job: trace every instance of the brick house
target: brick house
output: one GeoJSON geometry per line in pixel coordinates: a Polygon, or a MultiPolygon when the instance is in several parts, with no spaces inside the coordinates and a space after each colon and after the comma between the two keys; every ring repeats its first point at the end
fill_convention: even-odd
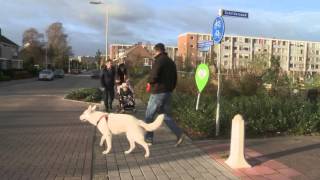
{"type": "Polygon", "coordinates": [[[140,67],[147,66],[151,66],[152,64],[152,58],[153,60],[152,53],[145,47],[143,47],[143,45],[139,43],[125,50],[124,52],[120,53],[118,57],[113,60],[117,63],[121,62],[121,60],[125,60],[126,64],[129,66],[140,67]]]}

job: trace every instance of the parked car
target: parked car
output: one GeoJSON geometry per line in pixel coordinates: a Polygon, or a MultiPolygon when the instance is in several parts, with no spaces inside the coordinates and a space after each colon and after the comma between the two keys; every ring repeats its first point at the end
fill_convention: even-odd
{"type": "Polygon", "coordinates": [[[81,73],[79,69],[71,69],[71,74],[80,74],[81,73]]]}
{"type": "Polygon", "coordinates": [[[38,78],[40,80],[53,80],[54,78],[54,73],[53,71],[49,69],[45,69],[45,70],[40,71],[38,78]]]}
{"type": "Polygon", "coordinates": [[[54,76],[59,78],[63,78],[64,76],[64,71],[61,69],[56,69],[54,72],[54,76]]]}
{"type": "Polygon", "coordinates": [[[91,78],[96,79],[100,78],[100,70],[93,70],[91,73],[91,78]]]}

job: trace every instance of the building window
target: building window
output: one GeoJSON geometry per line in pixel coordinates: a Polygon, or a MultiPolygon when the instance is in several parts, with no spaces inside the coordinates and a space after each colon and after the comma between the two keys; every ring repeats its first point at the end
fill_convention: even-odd
{"type": "Polygon", "coordinates": [[[233,40],[235,42],[237,42],[237,38],[234,37],[233,40]]]}
{"type": "Polygon", "coordinates": [[[302,61],[304,59],[301,57],[299,57],[299,61],[302,61]]]}
{"type": "Polygon", "coordinates": [[[319,55],[319,50],[316,50],[316,55],[319,55]]]}
{"type": "Polygon", "coordinates": [[[195,37],[191,36],[190,39],[193,40],[194,38],[195,37]]]}
{"type": "Polygon", "coordinates": [[[244,47],[244,49],[245,51],[249,51],[249,48],[248,47],[244,47]]]}
{"type": "Polygon", "coordinates": [[[233,47],[233,50],[237,50],[237,47],[233,47]]]}
{"type": "Polygon", "coordinates": [[[148,58],[144,58],[144,66],[149,66],[149,59],[148,58]]]}
{"type": "Polygon", "coordinates": [[[315,65],[315,69],[318,69],[320,67],[317,65],[315,65]]]}
{"type": "Polygon", "coordinates": [[[249,43],[249,38],[245,38],[245,43],[249,43]]]}
{"type": "Polygon", "coordinates": [[[303,50],[300,50],[300,53],[303,54],[303,50]]]}
{"type": "Polygon", "coordinates": [[[225,37],[225,41],[228,42],[230,41],[230,38],[229,37],[225,37]]]}
{"type": "Polygon", "coordinates": [[[284,47],[286,44],[286,42],[284,40],[282,44],[283,44],[284,47]]]}
{"type": "Polygon", "coordinates": [[[225,50],[229,50],[231,48],[229,46],[225,46],[225,50]]]}
{"type": "Polygon", "coordinates": [[[191,45],[189,46],[192,48],[195,46],[191,45]]]}

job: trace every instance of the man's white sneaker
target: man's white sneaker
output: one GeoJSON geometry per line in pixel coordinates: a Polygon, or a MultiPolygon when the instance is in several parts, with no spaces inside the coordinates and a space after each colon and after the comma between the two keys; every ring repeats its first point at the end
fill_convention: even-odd
{"type": "Polygon", "coordinates": [[[176,144],[173,146],[177,147],[182,144],[185,138],[185,134],[184,133],[182,134],[181,135],[177,140],[176,144]]]}

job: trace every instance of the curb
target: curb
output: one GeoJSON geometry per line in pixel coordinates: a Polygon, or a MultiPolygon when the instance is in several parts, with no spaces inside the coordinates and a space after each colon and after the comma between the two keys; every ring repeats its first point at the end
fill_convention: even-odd
{"type": "Polygon", "coordinates": [[[62,100],[67,101],[81,103],[88,104],[88,105],[92,104],[97,105],[101,105],[98,103],[88,102],[75,100],[67,99],[64,97],[63,96],[62,100]]]}

